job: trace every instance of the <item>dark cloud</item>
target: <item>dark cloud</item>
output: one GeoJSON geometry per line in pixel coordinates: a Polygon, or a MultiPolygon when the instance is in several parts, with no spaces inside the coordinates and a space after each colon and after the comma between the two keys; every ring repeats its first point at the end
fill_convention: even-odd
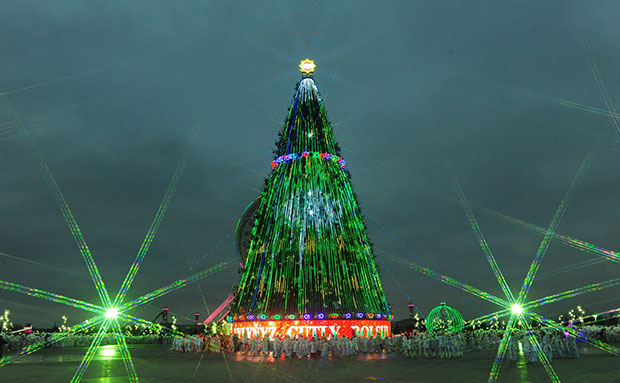
{"type": "MultiPolygon", "coordinates": [[[[46,160],[75,215],[111,293],[115,293],[148,230],[195,123],[203,121],[174,198],[129,295],[146,293],[187,273],[188,269],[229,261],[232,267],[199,283],[210,309],[219,305],[238,278],[232,232],[245,206],[255,198],[270,170],[271,151],[298,80],[297,61],[308,56],[317,61],[316,79],[353,178],[377,254],[414,259],[410,252],[440,272],[500,295],[500,290],[459,205],[439,153],[434,128],[470,202],[546,228],[571,181],[599,134],[603,137],[600,150],[571,201],[558,231],[612,250],[620,248],[618,232],[620,143],[608,117],[544,100],[522,90],[548,95],[599,108],[605,108],[580,38],[584,37],[612,102],[618,105],[618,4],[611,1],[566,3],[522,1],[518,2],[316,2],[295,4],[283,1],[257,4],[189,2],[78,2],[30,3],[11,1],[3,6],[0,72],[0,165],[0,252],[69,271],[64,272],[0,256],[0,278],[94,302],[98,297],[58,208],[12,119],[13,106],[46,160]]],[[[470,317],[494,307],[465,293],[465,300],[440,283],[386,260],[380,274],[397,317],[406,315],[406,296],[390,276],[390,272],[424,312],[444,300],[470,317]]],[[[619,269],[614,263],[552,272],[594,257],[554,241],[550,247],[531,294],[538,297],[614,277],[619,269]]],[[[475,210],[483,231],[512,288],[518,289],[542,238],[475,210]]],[[[82,312],[8,292],[0,292],[0,306],[12,309],[14,321],[48,325],[67,312],[72,322],[86,317],[82,312]]],[[[189,286],[138,311],[149,320],[162,305],[171,305],[180,317],[205,310],[197,286],[189,286]]],[[[619,292],[613,289],[544,308],[549,315],[577,304],[601,311],[619,303],[608,301],[619,292]]]]}

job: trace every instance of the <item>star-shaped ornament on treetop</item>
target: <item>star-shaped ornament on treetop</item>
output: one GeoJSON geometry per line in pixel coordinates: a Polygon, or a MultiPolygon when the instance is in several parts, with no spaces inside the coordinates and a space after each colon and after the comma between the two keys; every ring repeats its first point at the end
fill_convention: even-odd
{"type": "Polygon", "coordinates": [[[316,67],[316,66],[313,60],[307,58],[303,60],[299,63],[299,68],[302,74],[308,76],[313,74],[316,67]]]}

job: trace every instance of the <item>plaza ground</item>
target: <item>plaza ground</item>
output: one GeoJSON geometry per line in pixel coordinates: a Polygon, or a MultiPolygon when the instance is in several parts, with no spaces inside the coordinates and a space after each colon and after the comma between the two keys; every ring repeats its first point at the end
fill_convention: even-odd
{"type": "MultiPolygon", "coordinates": [[[[397,354],[369,354],[341,359],[297,358],[275,360],[271,357],[255,357],[238,354],[234,355],[181,353],[171,351],[170,346],[150,345],[132,345],[130,351],[141,382],[153,383],[184,382],[318,382],[322,383],[369,382],[486,382],[494,356],[494,351],[469,352],[463,358],[452,360],[419,358],[409,359],[397,354]]],[[[86,348],[50,348],[19,359],[8,365],[0,368],[0,382],[38,382],[45,383],[68,382],[71,378],[85,352],[86,348]]],[[[620,359],[587,346],[581,349],[582,355],[580,359],[553,360],[553,365],[562,382],[620,382],[620,359]]],[[[86,373],[83,382],[100,383],[128,382],[122,360],[116,346],[102,346],[86,373]]],[[[550,382],[543,366],[505,360],[502,368],[498,382],[550,382]]]]}

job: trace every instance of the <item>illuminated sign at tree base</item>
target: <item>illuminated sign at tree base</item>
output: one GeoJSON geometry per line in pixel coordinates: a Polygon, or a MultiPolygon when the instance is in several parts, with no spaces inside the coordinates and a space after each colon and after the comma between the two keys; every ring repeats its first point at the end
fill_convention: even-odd
{"type": "Polygon", "coordinates": [[[327,319],[323,320],[274,320],[252,321],[236,322],[232,323],[233,333],[240,337],[247,336],[250,338],[257,337],[268,337],[272,339],[276,337],[290,337],[294,338],[298,335],[302,337],[322,336],[330,338],[336,335],[339,337],[389,337],[391,333],[391,325],[389,320],[374,320],[370,319],[350,320],[327,319]]]}

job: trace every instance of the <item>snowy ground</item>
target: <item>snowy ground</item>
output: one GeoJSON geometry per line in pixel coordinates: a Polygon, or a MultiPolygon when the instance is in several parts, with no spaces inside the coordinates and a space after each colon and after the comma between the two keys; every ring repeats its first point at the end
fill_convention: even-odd
{"type": "MultiPolygon", "coordinates": [[[[388,382],[486,382],[494,355],[491,351],[468,353],[463,359],[451,360],[418,358],[408,359],[396,354],[373,354],[343,359],[324,360],[318,359],[287,359],[275,360],[270,357],[253,357],[238,355],[207,354],[203,356],[195,354],[184,354],[171,351],[167,346],[135,345],[130,347],[136,369],[142,382],[152,383],[175,382],[310,382],[324,383],[365,382],[377,381],[388,382]]],[[[0,368],[0,382],[38,382],[45,383],[68,382],[85,352],[84,348],[58,348],[43,350],[0,368]]],[[[562,382],[620,382],[620,359],[587,347],[582,350],[582,358],[575,360],[554,360],[553,365],[562,382]]],[[[128,381],[120,355],[115,346],[103,346],[86,373],[83,382],[112,383],[128,381]]],[[[498,382],[550,382],[543,367],[505,361],[498,382]]]]}

